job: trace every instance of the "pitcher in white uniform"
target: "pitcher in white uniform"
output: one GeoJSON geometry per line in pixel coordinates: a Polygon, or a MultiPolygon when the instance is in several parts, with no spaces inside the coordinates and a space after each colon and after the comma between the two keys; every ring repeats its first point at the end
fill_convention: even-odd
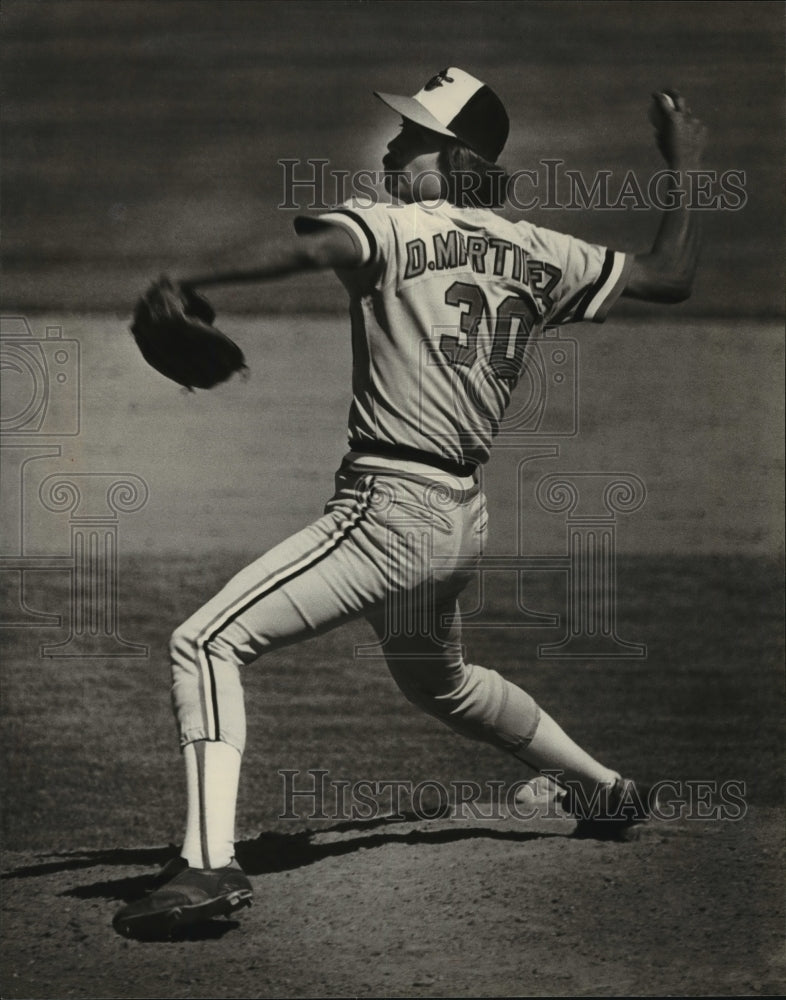
{"type": "MultiPolygon", "coordinates": [[[[363,615],[375,628],[394,678],[407,699],[463,735],[495,745],[537,772],[560,773],[566,791],[565,806],[576,815],[582,835],[621,836],[652,813],[649,789],[588,756],[523,689],[491,668],[463,660],[458,599],[482,553],[486,529],[485,501],[475,473],[486,460],[513,390],[527,363],[529,346],[545,327],[585,320],[602,321],[620,295],[660,302],[678,301],[689,294],[697,261],[698,229],[687,204],[664,214],[651,251],[633,256],[521,222],[508,222],[495,211],[504,192],[504,174],[496,164],[510,127],[503,104],[489,87],[455,66],[438,73],[413,97],[378,94],[403,120],[383,160],[391,204],[347,203],[316,218],[298,218],[291,242],[219,273],[181,281],[191,286],[271,279],[302,271],[333,267],[349,294],[353,357],[353,395],[348,428],[349,445],[323,516],[246,567],[172,635],[172,699],[185,761],[189,805],[181,857],[167,866],[156,891],[123,907],[114,919],[117,930],[127,935],[154,935],[250,905],[253,887],[234,859],[235,805],[246,730],[241,671],[272,649],[318,634],[363,615]]],[[[698,167],[705,129],[676,96],[655,95],[659,143],[680,187],[679,171],[698,167]]]]}

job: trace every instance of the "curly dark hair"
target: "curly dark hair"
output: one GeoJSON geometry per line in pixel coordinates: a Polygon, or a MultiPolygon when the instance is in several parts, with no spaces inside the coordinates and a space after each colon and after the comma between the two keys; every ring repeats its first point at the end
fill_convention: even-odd
{"type": "Polygon", "coordinates": [[[487,160],[457,140],[447,140],[439,156],[438,165],[447,185],[446,197],[449,202],[457,207],[500,208],[505,203],[508,176],[504,168],[487,160]]]}

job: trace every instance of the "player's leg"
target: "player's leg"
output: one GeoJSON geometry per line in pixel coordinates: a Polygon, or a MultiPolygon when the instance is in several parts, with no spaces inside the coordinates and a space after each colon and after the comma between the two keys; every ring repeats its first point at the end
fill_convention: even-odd
{"type": "Polygon", "coordinates": [[[233,849],[234,831],[228,824],[235,811],[231,789],[236,788],[240,757],[244,749],[246,728],[241,669],[268,651],[319,634],[361,614],[368,604],[383,598],[386,582],[383,573],[366,555],[353,532],[363,513],[363,499],[350,510],[343,508],[324,517],[282,543],[239,573],[209,602],[174,632],[171,644],[173,671],[172,699],[190,778],[188,827],[182,853],[193,867],[219,867],[227,863],[233,849]]]}
{"type": "Polygon", "coordinates": [[[409,600],[418,604],[418,615],[407,614],[398,607],[391,612],[390,606],[369,618],[382,644],[391,673],[407,699],[467,737],[484,741],[512,754],[536,771],[561,771],[566,782],[579,784],[591,794],[600,785],[611,785],[620,775],[597,761],[570,738],[554,720],[523,689],[504,678],[495,670],[465,661],[462,655],[460,613],[455,597],[435,599],[425,592],[410,595],[409,600]],[[428,622],[428,628],[419,634],[400,626],[400,621],[417,619],[428,622]]]}
{"type": "Polygon", "coordinates": [[[559,789],[564,794],[563,807],[578,820],[577,836],[629,839],[635,833],[634,826],[647,820],[657,806],[651,789],[620,776],[587,753],[526,692],[492,670],[462,659],[460,620],[456,598],[433,601],[428,593],[421,593],[410,598],[418,604],[417,612],[381,611],[369,618],[382,643],[391,673],[408,699],[465,736],[487,742],[515,756],[531,769],[551,775],[548,783],[554,792],[554,775],[558,775],[559,789]],[[401,621],[431,621],[425,634],[401,627],[401,621]],[[432,610],[424,614],[423,603],[432,610]]]}
{"type": "Polygon", "coordinates": [[[173,705],[185,758],[188,796],[187,827],[181,856],[188,869],[144,901],[122,908],[114,923],[124,933],[144,932],[162,923],[171,926],[232,910],[250,900],[250,885],[236,885],[242,876],[233,864],[235,808],[242,752],[245,744],[245,714],[240,669],[266,651],[327,630],[358,615],[383,597],[388,580],[370,556],[362,531],[373,513],[373,487],[369,484],[346,489],[330,504],[330,512],[241,571],[210,601],[174,632],[171,643],[173,705]]]}
{"type": "Polygon", "coordinates": [[[431,516],[423,521],[429,528],[425,546],[434,569],[424,584],[405,593],[391,593],[383,606],[369,618],[381,642],[391,673],[407,698],[464,735],[484,741],[513,754],[536,771],[561,771],[564,780],[593,792],[600,786],[609,786],[620,776],[587,753],[522,689],[485,666],[466,662],[462,655],[460,614],[456,596],[472,579],[474,562],[482,555],[487,521],[484,496],[478,490],[437,492],[425,490],[420,500],[431,516]],[[443,530],[448,521],[452,530],[443,530]]]}

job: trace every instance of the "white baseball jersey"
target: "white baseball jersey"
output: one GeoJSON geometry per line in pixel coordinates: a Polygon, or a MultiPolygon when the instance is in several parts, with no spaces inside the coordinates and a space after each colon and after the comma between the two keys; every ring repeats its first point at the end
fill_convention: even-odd
{"type": "MultiPolygon", "coordinates": [[[[445,203],[432,208],[422,203],[365,205],[354,200],[318,218],[320,222],[341,226],[353,237],[362,255],[363,267],[336,272],[349,292],[353,350],[353,401],[349,418],[349,439],[356,451],[375,444],[405,448],[463,464],[485,463],[500,422],[527,359],[526,344],[546,327],[581,320],[602,321],[623,289],[632,257],[521,221],[513,223],[486,209],[461,209],[445,203]]],[[[306,229],[305,220],[297,220],[295,228],[306,229]]]]}

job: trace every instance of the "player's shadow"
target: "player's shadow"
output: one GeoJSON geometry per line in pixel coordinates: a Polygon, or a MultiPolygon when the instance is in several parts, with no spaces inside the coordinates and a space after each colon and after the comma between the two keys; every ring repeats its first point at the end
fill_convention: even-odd
{"type": "Polygon", "coordinates": [[[524,842],[559,835],[555,833],[504,830],[486,826],[482,827],[449,826],[435,821],[432,826],[413,815],[405,814],[371,821],[347,821],[317,830],[305,830],[289,834],[262,832],[256,839],[239,843],[236,847],[237,859],[248,875],[260,875],[299,868],[327,859],[351,854],[358,850],[378,848],[389,844],[424,845],[447,844],[476,839],[524,842]],[[326,836],[342,835],[340,839],[320,839],[326,836]],[[413,829],[409,824],[418,820],[418,826],[413,829]]]}
{"type": "MultiPolygon", "coordinates": [[[[566,835],[560,828],[552,832],[520,831],[483,826],[451,826],[439,821],[428,822],[414,815],[407,814],[364,821],[347,821],[316,829],[307,829],[291,833],[263,832],[255,839],[238,842],[236,846],[237,859],[250,877],[300,868],[327,859],[351,854],[358,850],[378,848],[390,844],[427,845],[455,843],[475,839],[521,842],[566,835]]],[[[120,848],[60,855],[55,859],[18,867],[3,874],[2,879],[21,879],[105,866],[148,866],[153,870],[146,874],[81,884],[64,891],[60,895],[86,899],[100,898],[119,901],[129,901],[140,897],[155,886],[157,870],[179,851],[174,845],[156,848],[120,848]]]]}

